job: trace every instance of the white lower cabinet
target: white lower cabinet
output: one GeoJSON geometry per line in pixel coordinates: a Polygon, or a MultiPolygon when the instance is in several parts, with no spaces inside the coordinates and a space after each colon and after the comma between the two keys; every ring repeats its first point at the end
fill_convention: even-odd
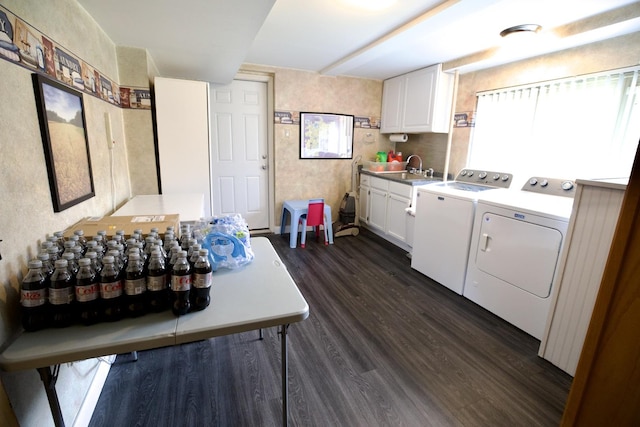
{"type": "Polygon", "coordinates": [[[388,180],[372,177],[371,180],[371,185],[369,193],[369,211],[367,224],[371,227],[381,231],[386,232],[387,203],[388,195],[388,186],[389,182],[388,180]]]}
{"type": "Polygon", "coordinates": [[[411,206],[413,195],[413,186],[392,181],[386,179],[362,175],[360,186],[360,219],[368,228],[395,244],[406,249],[410,247],[410,239],[407,232],[411,227],[409,214],[405,210],[411,206]]]}

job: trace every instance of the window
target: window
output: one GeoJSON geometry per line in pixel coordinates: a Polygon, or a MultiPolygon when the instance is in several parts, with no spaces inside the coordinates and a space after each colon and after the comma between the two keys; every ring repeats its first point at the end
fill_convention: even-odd
{"type": "Polygon", "coordinates": [[[478,93],[476,120],[470,147],[468,167],[509,172],[519,175],[567,178],[625,177],[629,176],[640,136],[640,111],[637,94],[640,66],[611,72],[600,73],[529,85],[478,93]]]}

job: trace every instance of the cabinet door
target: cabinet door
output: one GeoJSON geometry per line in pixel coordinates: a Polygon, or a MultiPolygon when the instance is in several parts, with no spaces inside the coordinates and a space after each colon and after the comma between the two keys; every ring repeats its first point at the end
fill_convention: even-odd
{"type": "Polygon", "coordinates": [[[385,230],[385,226],[387,203],[387,192],[375,188],[371,188],[369,194],[369,210],[368,225],[383,231],[385,230]]]}
{"type": "Polygon", "coordinates": [[[427,131],[431,129],[433,124],[434,97],[436,92],[436,87],[438,71],[438,67],[430,67],[425,69],[420,70],[407,74],[404,91],[404,113],[402,125],[403,131],[427,131]]]}
{"type": "Polygon", "coordinates": [[[370,190],[368,186],[362,186],[361,184],[359,191],[359,204],[358,215],[361,222],[366,223],[368,222],[369,206],[369,192],[370,190]]]}
{"type": "Polygon", "coordinates": [[[408,215],[405,209],[409,207],[411,202],[410,198],[403,197],[392,193],[390,193],[388,198],[387,211],[387,219],[386,223],[387,227],[386,232],[391,236],[401,241],[405,242],[406,240],[407,225],[408,215]]]}
{"type": "Polygon", "coordinates": [[[382,111],[381,114],[381,133],[389,133],[401,131],[402,121],[402,115],[405,80],[404,75],[383,81],[382,111]]]}

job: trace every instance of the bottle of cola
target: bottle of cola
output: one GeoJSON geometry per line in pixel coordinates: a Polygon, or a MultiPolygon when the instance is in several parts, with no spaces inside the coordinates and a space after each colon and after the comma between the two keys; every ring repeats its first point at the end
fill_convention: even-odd
{"type": "Polygon", "coordinates": [[[169,308],[169,289],[165,265],[164,259],[161,252],[156,249],[151,254],[151,258],[149,262],[147,280],[147,292],[149,309],[154,312],[160,312],[169,308]]]}
{"type": "Polygon", "coordinates": [[[208,249],[199,249],[198,253],[198,257],[194,265],[193,280],[193,288],[191,292],[195,295],[192,299],[193,309],[196,310],[202,310],[210,304],[210,290],[212,283],[212,268],[208,256],[208,249]]]}
{"type": "Polygon", "coordinates": [[[125,274],[125,296],[127,311],[128,315],[132,317],[138,317],[146,313],[146,280],[143,262],[139,253],[137,252],[131,252],[128,258],[127,268],[125,274]]]}
{"type": "Polygon", "coordinates": [[[84,234],[84,230],[74,230],[74,235],[78,237],[78,241],[77,242],[81,248],[83,255],[86,251],[87,240],[84,234]]]}
{"type": "Polygon", "coordinates": [[[72,277],[68,267],[68,263],[66,259],[58,259],[55,263],[55,269],[50,281],[49,295],[49,299],[51,314],[51,324],[55,327],[65,327],[70,325],[74,319],[73,303],[74,299],[74,293],[72,277]]]}
{"type": "Polygon", "coordinates": [[[121,319],[123,315],[123,302],[122,283],[113,255],[103,256],[103,266],[100,279],[100,296],[102,300],[102,316],[104,321],[116,321],[121,319]]]}
{"type": "Polygon", "coordinates": [[[85,325],[91,325],[97,323],[101,320],[101,311],[99,295],[100,295],[100,288],[99,279],[96,275],[96,273],[91,264],[91,259],[87,258],[81,258],[79,262],[79,269],[76,276],[75,289],[76,306],[79,320],[85,325]]]}
{"type": "Polygon", "coordinates": [[[183,315],[189,312],[190,308],[190,301],[189,297],[192,278],[190,265],[187,259],[187,251],[179,251],[176,263],[173,267],[171,278],[171,291],[173,303],[172,306],[172,310],[175,315],[183,315]]]}
{"type": "Polygon", "coordinates": [[[22,281],[21,290],[21,319],[23,327],[27,331],[37,331],[48,326],[47,286],[46,278],[42,271],[42,260],[31,260],[28,264],[29,271],[22,281]]]}

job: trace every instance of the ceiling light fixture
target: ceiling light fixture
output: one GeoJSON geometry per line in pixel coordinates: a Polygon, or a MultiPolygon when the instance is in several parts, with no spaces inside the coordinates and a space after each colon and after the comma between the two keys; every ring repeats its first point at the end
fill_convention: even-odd
{"type": "Polygon", "coordinates": [[[505,37],[512,34],[521,33],[532,33],[534,34],[539,32],[543,28],[537,24],[522,24],[524,25],[519,25],[508,28],[500,32],[500,37],[505,37]]]}

